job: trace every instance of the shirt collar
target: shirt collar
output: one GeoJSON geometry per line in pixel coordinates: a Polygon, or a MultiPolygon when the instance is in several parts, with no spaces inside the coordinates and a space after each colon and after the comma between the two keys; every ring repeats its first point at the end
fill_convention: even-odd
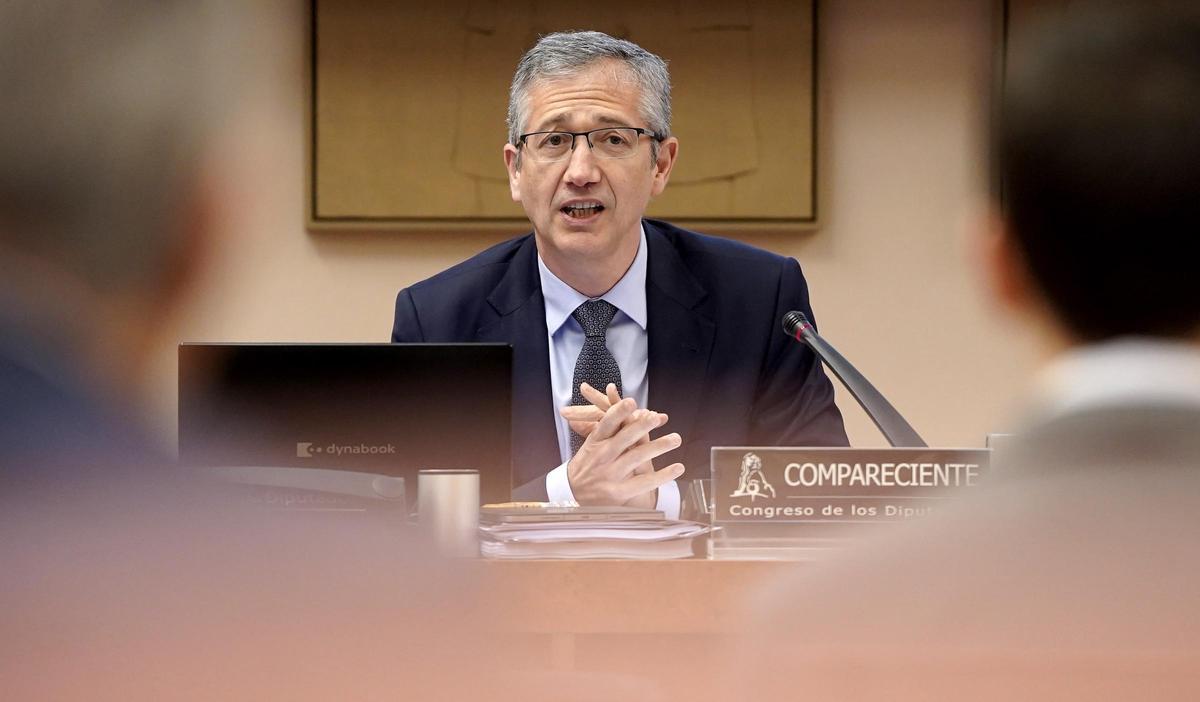
{"type": "MultiPolygon", "coordinates": [[[[645,330],[647,323],[646,287],[647,255],[646,233],[643,226],[641,230],[638,250],[630,267],[616,284],[599,298],[607,301],[645,330]]],[[[581,303],[591,299],[569,286],[548,269],[539,252],[538,257],[539,277],[544,298],[546,319],[548,333],[553,336],[581,303]]]]}
{"type": "Polygon", "coordinates": [[[1107,342],[1089,345],[1062,355],[1043,370],[1037,377],[1035,404],[1043,413],[1052,415],[1105,406],[1155,403],[1180,404],[1200,404],[1200,349],[1191,343],[1132,337],[1127,337],[1107,342]]]}

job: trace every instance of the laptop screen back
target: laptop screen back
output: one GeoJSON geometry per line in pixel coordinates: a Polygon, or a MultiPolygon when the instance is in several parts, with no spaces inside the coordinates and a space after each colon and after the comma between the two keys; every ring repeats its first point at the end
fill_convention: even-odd
{"type": "Polygon", "coordinates": [[[418,469],[474,468],[480,472],[480,492],[483,502],[506,501],[511,494],[511,347],[492,344],[181,344],[179,348],[179,438],[181,462],[195,467],[266,466],[341,470],[404,477],[410,503],[415,495],[418,469]]]}

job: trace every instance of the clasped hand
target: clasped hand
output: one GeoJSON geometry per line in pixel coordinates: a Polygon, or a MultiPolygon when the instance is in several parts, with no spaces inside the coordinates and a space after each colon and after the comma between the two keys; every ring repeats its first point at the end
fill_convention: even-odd
{"type": "Polygon", "coordinates": [[[604,394],[585,383],[580,387],[583,397],[593,404],[564,407],[560,411],[574,432],[586,438],[581,447],[568,463],[568,479],[577,502],[586,505],[627,505],[651,508],[655,506],[657,488],[683,474],[684,466],[678,462],[656,472],[652,463],[653,459],[678,447],[681,443],[680,434],[673,433],[651,440],[648,433],[665,425],[668,420],[667,415],[638,407],[632,398],[621,399],[613,383],[604,394]]]}

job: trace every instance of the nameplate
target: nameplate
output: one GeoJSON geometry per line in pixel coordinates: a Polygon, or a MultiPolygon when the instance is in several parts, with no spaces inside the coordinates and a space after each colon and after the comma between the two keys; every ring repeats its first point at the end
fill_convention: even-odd
{"type": "Polygon", "coordinates": [[[901,521],[930,514],[958,494],[976,485],[988,470],[990,453],[987,449],[891,448],[887,449],[745,447],[712,448],[714,523],[742,522],[829,525],[901,521]]]}

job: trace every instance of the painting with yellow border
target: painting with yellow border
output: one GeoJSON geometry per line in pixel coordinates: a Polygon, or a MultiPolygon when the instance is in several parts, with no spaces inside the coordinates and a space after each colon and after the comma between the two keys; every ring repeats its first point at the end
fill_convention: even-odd
{"type": "Polygon", "coordinates": [[[813,2],[703,0],[651,3],[618,0],[604,3],[548,1],[446,0],[421,6],[377,0],[313,0],[312,9],[308,224],[316,228],[434,229],[519,228],[527,226],[521,207],[511,201],[502,155],[509,84],[519,57],[545,32],[589,28],[633,41],[668,60],[673,84],[673,133],[680,141],[679,157],[666,192],[651,203],[648,215],[690,226],[714,225],[727,232],[740,228],[805,229],[815,224],[815,7],[813,2]]]}

